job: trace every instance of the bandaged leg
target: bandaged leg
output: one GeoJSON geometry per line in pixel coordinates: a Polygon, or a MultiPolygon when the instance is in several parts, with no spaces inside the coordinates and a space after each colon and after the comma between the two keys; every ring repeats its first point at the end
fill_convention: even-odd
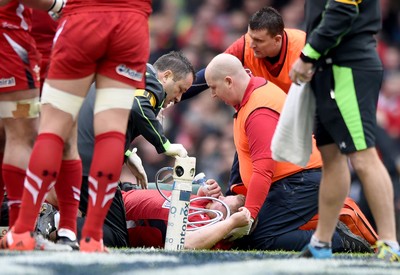
{"type": "Polygon", "coordinates": [[[96,94],[96,100],[94,109],[94,113],[96,114],[102,111],[113,109],[125,109],[129,110],[132,109],[135,92],[134,88],[130,89],[114,88],[103,88],[101,89],[97,89],[96,94]]]}
{"type": "Polygon", "coordinates": [[[39,97],[35,97],[35,98],[19,100],[11,101],[1,101],[0,104],[0,118],[35,118],[39,116],[39,97]]]}

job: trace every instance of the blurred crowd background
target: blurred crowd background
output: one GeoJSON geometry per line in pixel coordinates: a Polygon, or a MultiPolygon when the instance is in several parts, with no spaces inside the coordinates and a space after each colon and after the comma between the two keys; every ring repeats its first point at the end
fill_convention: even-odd
{"type": "MultiPolygon", "coordinates": [[[[172,50],[181,50],[192,62],[196,70],[203,69],[215,55],[221,53],[233,42],[246,32],[248,20],[252,14],[264,6],[271,6],[277,9],[282,14],[286,27],[304,29],[303,15],[304,9],[304,0],[158,0],[153,0],[153,13],[150,20],[151,46],[150,64],[154,62],[158,57],[172,50]]],[[[196,157],[196,172],[204,172],[208,178],[213,178],[218,180],[225,190],[235,150],[232,135],[232,116],[234,112],[232,108],[212,98],[208,91],[198,96],[180,103],[164,111],[165,118],[161,119],[168,138],[173,142],[183,144],[188,151],[190,156],[196,157]]],[[[382,150],[381,154],[385,159],[385,163],[396,164],[390,168],[397,195],[398,193],[398,177],[400,169],[400,0],[380,0],[382,13],[382,30],[378,36],[378,50],[385,68],[385,74],[378,105],[378,121],[383,130],[380,137],[386,150],[382,150]]],[[[154,181],[154,175],[162,167],[173,166],[174,160],[163,155],[158,155],[153,147],[142,138],[138,138],[135,142],[138,148],[150,181],[154,181]]],[[[357,179],[355,178],[354,196],[358,196],[357,187],[357,179]]],[[[400,210],[400,200],[397,200],[396,208],[400,210]]]]}

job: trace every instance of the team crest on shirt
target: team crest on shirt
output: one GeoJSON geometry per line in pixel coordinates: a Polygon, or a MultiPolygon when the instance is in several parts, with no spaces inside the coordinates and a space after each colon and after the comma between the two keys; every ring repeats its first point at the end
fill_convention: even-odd
{"type": "Polygon", "coordinates": [[[0,88],[11,87],[16,85],[15,78],[13,77],[9,77],[11,78],[1,78],[0,81],[0,88]]]}
{"type": "Polygon", "coordinates": [[[124,64],[121,64],[116,67],[116,71],[118,74],[133,80],[137,81],[141,81],[143,77],[143,73],[138,72],[132,69],[131,69],[124,64]]]}

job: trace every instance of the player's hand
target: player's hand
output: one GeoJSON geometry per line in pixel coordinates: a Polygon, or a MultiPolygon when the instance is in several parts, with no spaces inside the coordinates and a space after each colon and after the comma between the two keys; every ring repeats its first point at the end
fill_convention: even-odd
{"type": "Polygon", "coordinates": [[[213,179],[209,179],[204,183],[206,184],[201,187],[201,192],[204,194],[201,196],[205,196],[217,198],[222,195],[221,188],[218,183],[218,182],[213,179]]]}
{"type": "Polygon", "coordinates": [[[182,144],[170,144],[169,148],[168,149],[165,153],[165,155],[173,157],[179,156],[180,157],[187,157],[188,154],[186,149],[184,148],[182,144]]]}
{"type": "Polygon", "coordinates": [[[161,108],[161,109],[158,114],[157,117],[156,117],[159,122],[159,123],[163,125],[164,123],[165,116],[164,113],[164,108],[161,108]]]}
{"type": "Polygon", "coordinates": [[[230,216],[229,219],[231,219],[233,221],[235,229],[236,228],[243,227],[249,225],[249,224],[251,221],[251,214],[249,210],[245,207],[241,207],[238,212],[235,213],[230,216]]]}
{"type": "Polygon", "coordinates": [[[135,148],[131,151],[128,150],[125,154],[128,158],[127,159],[127,165],[130,170],[135,177],[136,177],[138,185],[140,185],[142,189],[147,189],[148,187],[148,181],[146,173],[142,164],[142,162],[140,158],[137,154],[137,148],[135,148]]]}
{"type": "MultiPolygon", "coordinates": [[[[233,241],[241,238],[244,236],[249,235],[250,231],[251,231],[254,220],[251,218],[250,213],[245,207],[241,207],[237,213],[233,214],[230,218],[240,218],[244,216],[240,216],[244,214],[245,214],[245,218],[249,218],[248,223],[242,226],[238,227],[234,229],[229,233],[227,235],[224,239],[226,239],[232,242],[233,241]],[[238,214],[238,213],[242,212],[245,211],[244,213],[238,214]]],[[[239,223],[238,226],[240,225],[239,223]]]]}
{"type": "Polygon", "coordinates": [[[302,59],[298,58],[292,66],[291,71],[290,69],[289,75],[293,83],[297,84],[304,83],[311,81],[312,78],[314,73],[313,66],[313,64],[304,62],[302,59]]]}
{"type": "Polygon", "coordinates": [[[65,6],[67,2],[67,0],[53,0],[53,4],[51,6],[48,11],[49,15],[51,16],[53,20],[58,21],[61,16],[62,11],[65,6]]]}

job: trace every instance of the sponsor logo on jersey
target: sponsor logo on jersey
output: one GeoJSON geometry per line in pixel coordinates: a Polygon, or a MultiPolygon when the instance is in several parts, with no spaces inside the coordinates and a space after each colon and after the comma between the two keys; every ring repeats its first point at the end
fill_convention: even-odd
{"type": "Polygon", "coordinates": [[[143,73],[141,73],[129,68],[125,65],[123,64],[121,64],[116,67],[116,72],[120,75],[124,76],[130,79],[137,81],[141,81],[143,77],[143,73]]]}
{"type": "Polygon", "coordinates": [[[0,81],[0,88],[11,87],[16,85],[15,78],[13,77],[9,77],[11,78],[1,78],[0,81]]]}

